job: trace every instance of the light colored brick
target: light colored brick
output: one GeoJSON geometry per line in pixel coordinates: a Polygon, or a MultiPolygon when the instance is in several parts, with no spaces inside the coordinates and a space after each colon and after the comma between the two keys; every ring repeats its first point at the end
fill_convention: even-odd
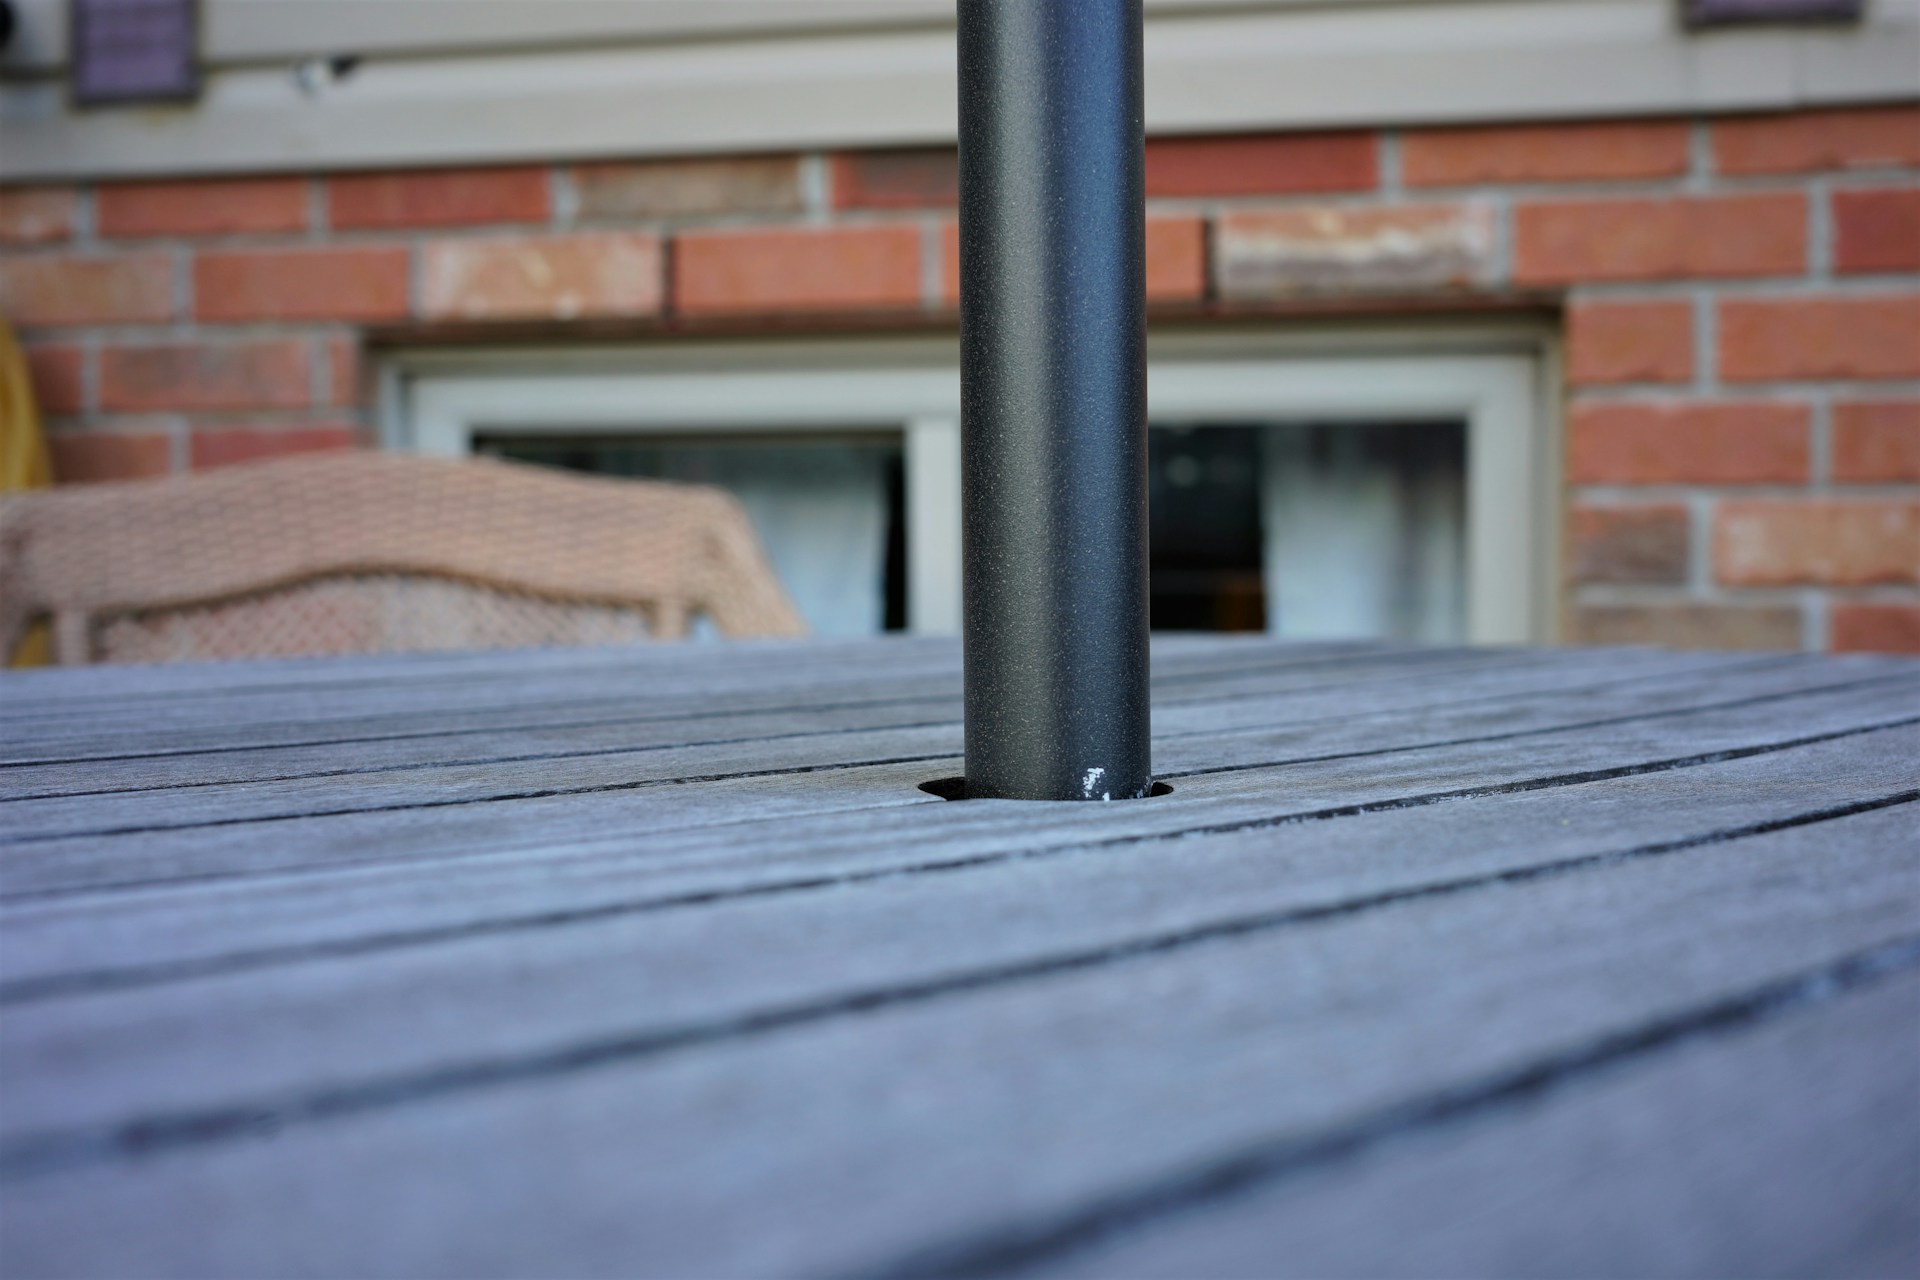
{"type": "Polygon", "coordinates": [[[1447,204],[1366,208],[1312,207],[1230,212],[1220,217],[1215,236],[1215,273],[1222,296],[1239,299],[1321,293],[1416,291],[1470,285],[1487,275],[1493,239],[1491,215],[1483,206],[1447,204]]]}
{"type": "Polygon", "coordinates": [[[951,149],[913,149],[837,153],[832,160],[833,204],[839,208],[877,209],[954,207],[958,202],[957,153],[951,149]]]}
{"type": "Polygon", "coordinates": [[[1895,401],[1841,402],[1832,408],[1832,476],[1839,483],[1920,483],[1920,400],[1895,401]]]}
{"type": "Polygon", "coordinates": [[[1351,132],[1155,138],[1147,141],[1145,149],[1145,191],[1148,198],[1214,198],[1238,196],[1350,192],[1374,189],[1378,183],[1377,141],[1371,132],[1351,132]]]}
{"type": "Polygon", "coordinates": [[[1829,110],[1722,119],[1712,124],[1711,140],[1716,171],[1731,175],[1787,174],[1830,170],[1920,167],[1920,107],[1900,107],[1829,110]]]}
{"type": "Polygon", "coordinates": [[[1920,294],[1877,295],[1722,299],[1718,309],[1719,371],[1723,379],[1736,382],[1778,380],[1903,378],[1920,376],[1920,294]]]}
{"type": "Polygon", "coordinates": [[[691,315],[787,311],[844,311],[912,307],[921,302],[921,232],[917,226],[878,225],[827,229],[710,231],[684,234],[675,241],[674,280],[676,309],[691,315]]]}
{"type": "Polygon", "coordinates": [[[1835,651],[1850,652],[1920,653],[1920,603],[1847,602],[1833,605],[1830,612],[1830,644],[1835,651]]]}
{"type": "Polygon", "coordinates": [[[1689,518],[1687,508],[1676,504],[1655,506],[1574,508],[1569,515],[1568,570],[1571,580],[1582,583],[1682,584],[1686,579],[1689,553],[1689,518]]]}
{"type": "Polygon", "coordinates": [[[1714,519],[1714,563],[1719,582],[1741,586],[1864,585],[1920,582],[1920,500],[1831,500],[1755,499],[1719,503],[1714,519]]]}
{"type": "Polygon", "coordinates": [[[582,218],[671,218],[795,212],[805,208],[800,159],[793,156],[765,156],[608,163],[579,166],[573,173],[582,218]]]}
{"type": "Polygon", "coordinates": [[[69,239],[73,232],[77,203],[76,195],[70,188],[56,187],[0,187],[0,243],[28,244],[54,242],[69,239]]]}
{"type": "Polygon", "coordinates": [[[78,347],[65,345],[27,345],[23,349],[37,408],[44,414],[75,414],[83,409],[84,352],[78,347]]]}
{"type": "Polygon", "coordinates": [[[1524,182],[1597,181],[1672,177],[1686,173],[1689,166],[1689,125],[1683,121],[1627,121],[1411,130],[1401,136],[1401,181],[1412,187],[1524,182]]]}
{"type": "Polygon", "coordinates": [[[203,236],[235,234],[289,233],[304,230],[308,224],[307,182],[295,177],[116,183],[105,184],[96,189],[96,231],[107,237],[203,236]]]}
{"type": "Polygon", "coordinates": [[[1514,277],[1521,284],[1551,284],[1594,281],[1756,276],[1804,273],[1807,262],[1805,197],[1794,193],[1659,199],[1623,199],[1522,203],[1514,211],[1514,277]]]}
{"type": "Polygon", "coordinates": [[[1801,648],[1802,622],[1798,608],[1781,605],[1735,605],[1675,602],[1656,604],[1584,604],[1571,609],[1567,629],[1570,643],[1610,645],[1658,645],[1686,649],[1785,650],[1801,648]]]}
{"type": "Polygon", "coordinates": [[[329,225],[339,230],[461,226],[546,222],[551,210],[547,171],[538,167],[353,174],[328,179],[327,194],[329,225]]]}
{"type": "Polygon", "coordinates": [[[422,310],[427,317],[441,319],[570,319],[601,316],[645,316],[659,313],[662,305],[662,251],[657,236],[628,232],[585,232],[568,235],[437,241],[425,247],[422,265],[422,310]]]}
{"type": "Polygon", "coordinates": [[[88,483],[137,479],[168,474],[172,468],[172,441],[166,434],[154,432],[72,432],[51,434],[48,441],[54,479],[57,484],[88,483]]]}
{"type": "Polygon", "coordinates": [[[1598,403],[1575,406],[1569,418],[1568,479],[1575,484],[1720,484],[1805,483],[1809,477],[1809,409],[1806,405],[1774,402],[1677,404],[1598,403]]]}
{"type": "Polygon", "coordinates": [[[359,443],[357,429],[351,425],[335,423],[279,427],[211,427],[194,429],[190,438],[190,465],[195,471],[299,453],[332,451],[353,448],[359,443]]]}
{"type": "Polygon", "coordinates": [[[1834,268],[1844,274],[1920,270],[1920,188],[1896,189],[1844,190],[1833,193],[1834,268]]]}
{"type": "Polygon", "coordinates": [[[173,264],[170,254],[153,252],[84,256],[35,256],[0,260],[0,313],[19,328],[161,322],[173,317],[173,264]]]}
{"type": "Polygon", "coordinates": [[[198,344],[179,343],[110,347],[101,353],[100,384],[101,408],[110,411],[187,410],[240,410],[307,406],[310,394],[310,367],[308,343],[297,338],[198,344]]]}
{"type": "Polygon", "coordinates": [[[1567,376],[1574,385],[1633,383],[1685,383],[1693,377],[1694,353],[1691,308],[1686,301],[1662,301],[1634,302],[1582,302],[1569,307],[1567,322],[1567,376]]]}
{"type": "Polygon", "coordinates": [[[196,319],[219,322],[286,320],[384,321],[408,315],[408,252],[400,247],[353,247],[209,251],[198,254],[194,262],[194,299],[196,319]]]}

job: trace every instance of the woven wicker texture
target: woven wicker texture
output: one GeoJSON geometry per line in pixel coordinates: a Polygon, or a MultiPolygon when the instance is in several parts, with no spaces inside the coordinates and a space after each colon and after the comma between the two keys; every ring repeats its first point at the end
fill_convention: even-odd
{"type": "Polygon", "coordinates": [[[776,581],[741,507],[725,492],[701,487],[572,475],[492,460],[452,460],[359,452],[287,459],[184,477],[52,490],[0,498],[0,652],[11,646],[32,616],[53,616],[59,662],[137,661],[615,642],[685,636],[690,617],[705,614],[725,636],[800,635],[805,629],[776,581]]]}

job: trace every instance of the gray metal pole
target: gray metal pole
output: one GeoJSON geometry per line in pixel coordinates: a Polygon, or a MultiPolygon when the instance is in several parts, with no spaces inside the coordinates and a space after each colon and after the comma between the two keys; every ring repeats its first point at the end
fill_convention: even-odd
{"type": "Polygon", "coordinates": [[[1152,786],[1149,740],[1141,0],[959,0],[961,361],[963,425],[966,794],[971,797],[1096,800],[1144,797],[1152,786]]]}

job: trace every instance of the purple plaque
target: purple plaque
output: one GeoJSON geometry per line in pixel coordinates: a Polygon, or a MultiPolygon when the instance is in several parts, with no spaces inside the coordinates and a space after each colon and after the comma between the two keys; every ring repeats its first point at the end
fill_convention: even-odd
{"type": "Polygon", "coordinates": [[[1860,19],[1863,0],[1683,0],[1687,24],[1694,28],[1757,23],[1822,22],[1851,22],[1860,19]]]}
{"type": "Polygon", "coordinates": [[[78,105],[105,105],[179,101],[193,99],[199,92],[196,0],[71,0],[70,82],[73,101],[78,105]]]}

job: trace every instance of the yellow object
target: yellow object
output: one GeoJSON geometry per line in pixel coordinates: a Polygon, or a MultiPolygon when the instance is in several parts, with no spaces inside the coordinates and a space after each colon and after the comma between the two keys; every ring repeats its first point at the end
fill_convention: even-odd
{"type": "MultiPolygon", "coordinates": [[[[52,482],[50,458],[35,402],[28,366],[10,327],[0,320],[0,493],[47,486],[52,482]]],[[[45,666],[51,654],[49,628],[44,619],[34,623],[16,647],[7,666],[45,666]]]]}

